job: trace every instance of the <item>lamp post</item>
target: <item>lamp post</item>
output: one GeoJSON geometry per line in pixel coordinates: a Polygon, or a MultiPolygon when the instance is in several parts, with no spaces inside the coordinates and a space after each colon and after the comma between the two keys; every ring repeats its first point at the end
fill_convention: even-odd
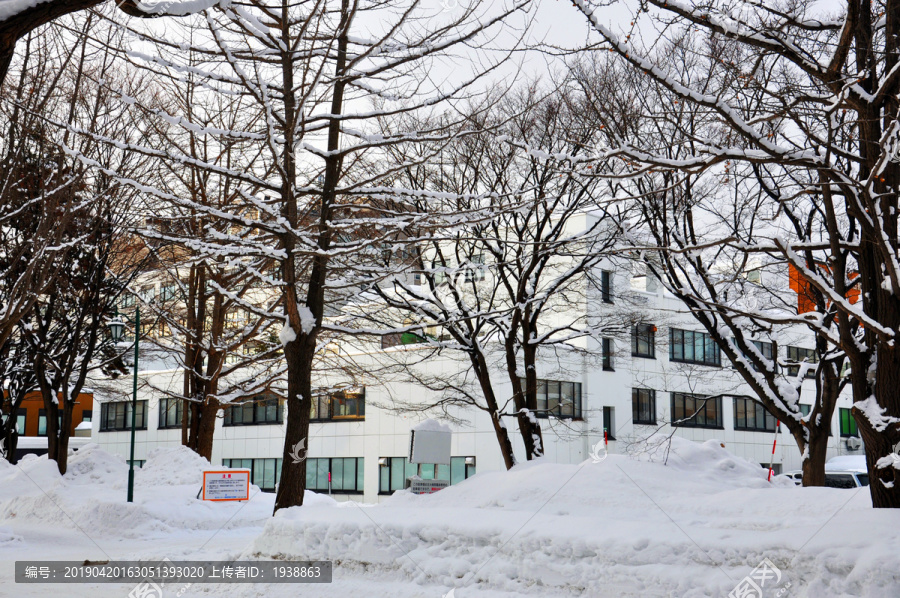
{"type": "MultiPolygon", "coordinates": [[[[131,428],[130,453],[127,498],[127,502],[133,502],[134,486],[134,462],[137,400],[139,343],[140,321],[140,317],[139,306],[136,306],[134,322],[135,330],[134,355],[133,382],[132,407],[131,428]]],[[[124,334],[125,325],[117,310],[114,319],[109,323],[109,327],[112,339],[117,343],[122,339],[124,334]]]]}

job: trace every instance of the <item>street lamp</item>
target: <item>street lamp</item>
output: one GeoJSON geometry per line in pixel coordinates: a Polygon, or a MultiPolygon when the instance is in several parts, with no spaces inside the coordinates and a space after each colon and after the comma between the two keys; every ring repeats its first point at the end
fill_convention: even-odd
{"type": "MultiPolygon", "coordinates": [[[[134,323],[135,331],[132,407],[131,430],[130,453],[127,498],[127,502],[133,502],[134,486],[134,462],[137,400],[139,340],[140,324],[140,318],[139,307],[136,305],[134,323]]],[[[108,324],[112,340],[116,343],[120,342],[124,335],[125,323],[116,309],[116,313],[112,321],[108,324]]]]}

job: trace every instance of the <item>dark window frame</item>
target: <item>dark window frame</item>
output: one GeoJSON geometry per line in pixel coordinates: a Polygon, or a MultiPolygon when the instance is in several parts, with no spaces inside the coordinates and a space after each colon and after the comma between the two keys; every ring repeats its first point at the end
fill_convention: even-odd
{"type": "Polygon", "coordinates": [[[733,396],[734,418],[734,430],[741,431],[775,432],[777,424],[777,418],[769,412],[761,402],[750,397],[740,396],[733,396]],[[739,412],[743,413],[743,421],[739,416],[739,412]],[[752,409],[752,422],[751,419],[751,407],[752,409]]]}
{"type": "Polygon", "coordinates": [[[657,329],[656,325],[648,324],[635,324],[632,328],[632,356],[637,357],[655,359],[655,336],[657,329]],[[643,350],[642,343],[646,346],[646,351],[643,350]]]}
{"type": "Polygon", "coordinates": [[[718,367],[722,367],[721,352],[719,347],[710,334],[704,332],[670,328],[669,333],[669,361],[680,363],[718,367]],[[702,350],[703,356],[698,359],[697,354],[698,348],[702,350]],[[687,357],[688,353],[688,348],[690,348],[691,357],[687,357]]]}
{"type": "Polygon", "coordinates": [[[260,395],[248,401],[244,401],[225,408],[223,422],[223,426],[230,427],[264,425],[282,425],[284,420],[284,401],[275,395],[260,395]],[[275,405],[274,420],[270,416],[270,408],[275,405]],[[237,418],[238,409],[240,409],[240,422],[237,418]],[[264,414],[262,418],[258,417],[261,410],[264,414]],[[249,421],[246,416],[249,410],[249,421]]]}
{"type": "MultiPolygon", "coordinates": [[[[547,419],[552,416],[561,419],[583,420],[583,388],[580,382],[553,380],[545,379],[537,379],[535,417],[547,419]],[[571,385],[572,408],[570,413],[563,413],[564,403],[564,390],[571,385]],[[550,406],[550,396],[555,396],[555,407],[550,406]]],[[[519,378],[523,389],[527,386],[524,378],[519,378]]]]}
{"type": "Polygon", "coordinates": [[[159,399],[158,406],[158,425],[157,429],[163,430],[168,429],[181,429],[184,412],[186,410],[190,419],[190,408],[186,409],[185,401],[183,399],[163,397],[159,399]],[[169,411],[174,407],[175,409],[175,418],[178,423],[167,423],[169,411]]]}
{"type": "Polygon", "coordinates": [[[602,410],[603,426],[606,433],[606,440],[610,440],[615,441],[615,413],[613,406],[603,406],[602,410]]]}
{"type": "Polygon", "coordinates": [[[709,429],[724,429],[722,409],[722,396],[706,396],[687,393],[671,392],[671,401],[672,427],[704,428],[709,429]],[[715,405],[716,422],[712,424],[708,423],[709,418],[709,404],[715,405]],[[680,412],[682,415],[677,415],[676,402],[682,401],[680,412]],[[688,415],[688,401],[692,407],[692,412],[688,415]]]}
{"type": "Polygon", "coordinates": [[[27,431],[27,417],[28,409],[20,407],[16,411],[16,431],[19,436],[25,436],[27,431]],[[21,429],[21,432],[18,430],[21,429]]]}
{"type": "MultiPolygon", "coordinates": [[[[818,363],[818,355],[815,349],[811,349],[794,346],[787,346],[786,351],[787,362],[795,363],[798,365],[787,365],[787,376],[796,377],[799,373],[800,364],[806,359],[811,366],[816,366],[818,363]]],[[[806,378],[815,378],[817,367],[810,367],[806,373],[806,378]]]]}
{"type": "Polygon", "coordinates": [[[222,459],[223,466],[232,469],[250,469],[250,483],[259,487],[261,491],[269,493],[274,492],[280,479],[282,459],[278,458],[264,457],[266,458],[234,458],[222,459]],[[273,468],[273,482],[272,486],[264,485],[265,481],[265,461],[274,461],[273,468]],[[243,467],[243,461],[250,461],[250,467],[243,467]],[[262,472],[262,479],[260,480],[257,475],[258,470],[262,472]],[[264,483],[257,483],[259,481],[264,483]]]}
{"type": "MultiPolygon", "coordinates": [[[[131,431],[131,410],[132,400],[125,401],[113,401],[101,403],[101,415],[99,431],[104,432],[131,431]],[[124,422],[120,428],[116,421],[119,417],[119,411],[123,411],[124,422]],[[115,405],[115,413],[110,416],[110,407],[115,405]],[[110,421],[114,423],[110,427],[110,421]]],[[[147,426],[148,400],[137,400],[137,409],[135,430],[147,430],[147,426]]]]}
{"type": "Polygon", "coordinates": [[[605,337],[601,339],[602,361],[602,367],[603,371],[615,371],[614,366],[614,360],[613,356],[614,350],[614,342],[612,338],[605,337]]]}
{"type": "Polygon", "coordinates": [[[642,388],[632,388],[632,422],[636,425],[657,425],[656,397],[656,393],[654,389],[642,388]],[[640,417],[641,413],[641,403],[646,401],[648,405],[645,411],[651,413],[652,419],[645,419],[640,417]],[[642,398],[641,393],[646,393],[646,399],[642,398]]]}
{"type": "Polygon", "coordinates": [[[315,396],[311,405],[310,421],[318,423],[327,422],[358,421],[365,421],[366,390],[364,386],[359,390],[346,390],[315,396]],[[354,414],[335,415],[335,401],[348,401],[347,406],[355,405],[354,414]],[[347,396],[352,394],[357,396],[347,396]]]}
{"type": "Polygon", "coordinates": [[[600,275],[600,283],[601,299],[603,303],[610,304],[614,303],[613,299],[612,276],[612,272],[608,270],[601,270],[600,275]]]}

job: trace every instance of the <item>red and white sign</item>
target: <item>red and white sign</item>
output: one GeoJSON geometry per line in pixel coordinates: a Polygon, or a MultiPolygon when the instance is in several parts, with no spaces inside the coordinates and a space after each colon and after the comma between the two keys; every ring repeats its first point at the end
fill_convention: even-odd
{"type": "Polygon", "coordinates": [[[203,500],[218,501],[225,501],[236,500],[240,501],[249,500],[250,470],[230,470],[228,471],[203,471],[203,500]]]}

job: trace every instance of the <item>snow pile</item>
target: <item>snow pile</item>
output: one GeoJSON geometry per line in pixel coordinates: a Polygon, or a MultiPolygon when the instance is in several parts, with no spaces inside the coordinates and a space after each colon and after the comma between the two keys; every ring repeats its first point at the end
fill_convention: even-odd
{"type": "Polygon", "coordinates": [[[13,544],[21,542],[22,540],[21,536],[16,535],[9,529],[0,527],[0,546],[4,547],[8,547],[13,544]]]}
{"type": "Polygon", "coordinates": [[[199,488],[204,470],[223,469],[227,468],[213,468],[209,462],[190,449],[184,446],[164,448],[155,448],[150,451],[146,462],[136,475],[136,483],[143,485],[193,485],[199,488]]]}
{"type": "Polygon", "coordinates": [[[103,530],[104,534],[132,538],[169,533],[174,530],[228,529],[248,525],[260,526],[272,514],[274,497],[251,485],[249,502],[214,502],[198,500],[196,496],[202,484],[202,470],[212,468],[208,462],[185,447],[152,450],[143,468],[135,470],[135,501],[126,503],[128,466],[122,458],[103,451],[96,444],[90,444],[70,456],[66,476],[59,475],[55,461],[31,456],[22,460],[17,467],[0,468],[0,525],[8,524],[103,530]]]}
{"type": "Polygon", "coordinates": [[[900,535],[893,532],[900,523],[900,513],[872,510],[868,491],[780,486],[765,482],[766,470],[728,453],[717,441],[698,445],[675,437],[667,464],[612,455],[602,462],[565,466],[538,461],[520,465],[508,472],[481,473],[464,482],[426,497],[400,491],[381,505],[365,507],[349,504],[339,509],[317,504],[278,512],[245,555],[259,558],[330,559],[342,575],[440,586],[463,598],[482,592],[545,596],[725,596],[766,557],[781,570],[780,586],[807,590],[809,596],[900,596],[900,535]]]}

